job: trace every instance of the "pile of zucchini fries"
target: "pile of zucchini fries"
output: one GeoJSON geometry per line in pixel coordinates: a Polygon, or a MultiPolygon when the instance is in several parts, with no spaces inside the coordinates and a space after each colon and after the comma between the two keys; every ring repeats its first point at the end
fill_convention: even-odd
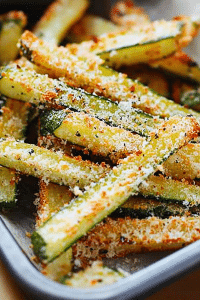
{"type": "MultiPolygon", "coordinates": [[[[116,4],[111,11],[111,18],[113,22],[89,16],[84,17],[77,23],[89,5],[88,1],[62,1],[54,1],[32,31],[25,31],[20,37],[18,43],[21,58],[15,60],[16,52],[11,59],[3,58],[0,73],[0,92],[2,96],[2,103],[0,153],[0,171],[1,205],[8,208],[16,203],[16,186],[21,172],[39,178],[39,197],[37,209],[36,229],[31,238],[34,251],[43,264],[43,273],[53,279],[72,286],[93,286],[111,283],[125,276],[124,272],[111,270],[96,262],[90,267],[92,262],[107,257],[119,257],[134,252],[177,249],[200,238],[200,187],[197,182],[200,177],[200,145],[198,140],[200,115],[198,111],[200,70],[197,64],[181,50],[192,41],[200,28],[200,19],[185,16],[177,17],[170,21],[160,20],[152,22],[143,10],[133,5],[128,7],[122,2],[116,4]],[[25,143],[25,129],[32,119],[37,117],[39,121],[38,145],[25,143]],[[80,43],[70,43],[65,46],[57,46],[67,31],[70,42],[89,39],[80,43]],[[72,273],[75,269],[85,268],[86,276],[72,273]],[[106,24],[99,29],[94,26],[89,30],[91,22],[106,24]],[[85,34],[79,35],[77,28],[82,28],[85,34]],[[123,8],[123,15],[118,10],[123,8]]],[[[1,56],[1,35],[0,37],[0,58],[1,56]]],[[[21,22],[21,31],[25,22],[21,22]]]]}

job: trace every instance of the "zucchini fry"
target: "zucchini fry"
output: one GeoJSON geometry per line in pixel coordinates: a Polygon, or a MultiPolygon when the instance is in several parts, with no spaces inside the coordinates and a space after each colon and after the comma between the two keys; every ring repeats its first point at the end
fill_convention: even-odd
{"type": "Polygon", "coordinates": [[[130,29],[115,33],[106,34],[98,38],[96,42],[94,41],[84,42],[79,45],[71,44],[73,45],[67,45],[67,49],[75,51],[78,56],[84,55],[86,51],[100,56],[108,66],[118,68],[124,65],[132,65],[136,63],[147,63],[154,60],[157,60],[170,55],[180,49],[179,42],[182,31],[183,25],[181,22],[171,21],[171,23],[167,23],[166,21],[157,21],[143,27],[134,27],[134,30],[130,29]]]}
{"type": "Polygon", "coordinates": [[[183,92],[182,92],[180,100],[181,104],[182,104],[188,107],[191,107],[198,111],[200,110],[200,89],[198,88],[200,87],[192,89],[191,86],[189,89],[183,92]]]}
{"type": "Polygon", "coordinates": [[[118,31],[122,28],[121,27],[116,25],[111,22],[110,21],[98,16],[94,15],[87,15],[82,18],[79,22],[72,26],[68,35],[67,36],[68,40],[72,43],[79,43],[83,41],[94,39],[98,37],[99,35],[110,32],[114,32],[118,31]]]}
{"type": "Polygon", "coordinates": [[[172,178],[166,178],[162,176],[157,176],[151,175],[148,180],[141,184],[139,188],[139,193],[144,196],[149,197],[157,198],[160,201],[174,202],[190,206],[198,206],[200,203],[200,187],[196,185],[190,184],[186,182],[182,182],[177,180],[173,180],[172,178]]]}
{"type": "Polygon", "coordinates": [[[178,51],[173,55],[161,60],[151,63],[151,66],[155,68],[160,68],[167,72],[177,75],[185,79],[192,80],[196,81],[196,82],[200,83],[200,69],[197,62],[196,62],[185,53],[181,51],[178,51]]]}
{"type": "Polygon", "coordinates": [[[67,157],[67,156],[60,153],[56,153],[51,151],[31,144],[27,144],[22,142],[18,142],[12,139],[5,140],[0,140],[0,164],[9,168],[13,168],[25,174],[31,175],[37,177],[42,178],[47,181],[50,181],[56,183],[69,185],[71,187],[76,187],[77,185],[81,188],[83,188],[91,183],[95,181],[96,176],[99,177],[105,177],[105,164],[97,165],[88,161],[83,161],[78,158],[67,157]]]}
{"type": "MultiPolygon", "coordinates": [[[[73,255],[81,259],[84,264],[85,256],[89,259],[97,259],[103,256],[121,256],[128,253],[134,252],[161,250],[166,250],[170,248],[181,248],[184,244],[184,240],[189,243],[194,241],[192,233],[196,232],[199,225],[199,218],[189,218],[185,216],[190,214],[188,208],[182,207],[180,205],[171,203],[166,199],[167,203],[163,203],[159,201],[138,197],[132,197],[119,208],[113,212],[112,217],[107,218],[73,246],[73,255]],[[177,239],[175,242],[171,237],[168,244],[166,240],[167,234],[170,230],[172,226],[178,232],[178,236],[181,236],[181,240],[177,239]],[[145,229],[149,230],[154,232],[154,237],[148,235],[149,241],[149,246],[146,242],[145,233],[145,229]],[[159,219],[177,215],[181,216],[184,215],[184,218],[168,219],[163,220],[159,219]],[[143,218],[156,216],[159,218],[151,218],[151,221],[137,220],[143,218]],[[181,226],[186,224],[189,219],[189,227],[184,231],[181,226]],[[154,226],[155,222],[163,224],[160,230],[154,226]],[[139,237],[138,232],[140,228],[144,229],[139,237]],[[129,240],[126,238],[128,233],[130,233],[129,240]],[[192,230],[191,236],[188,235],[191,228],[192,230]],[[156,234],[159,235],[159,241],[157,238],[156,234]],[[112,235],[113,231],[116,234],[112,235]],[[135,220],[132,218],[138,218],[135,220]],[[191,220],[194,220],[192,224],[191,220]]],[[[42,204],[38,208],[39,217],[36,221],[37,228],[43,223],[47,221],[50,216],[55,213],[65,204],[69,203],[72,194],[66,186],[60,186],[55,184],[42,182],[40,189],[40,200],[42,204]]],[[[67,263],[66,255],[68,257],[70,249],[45,266],[42,273],[55,280],[59,279],[61,274],[64,276],[71,265],[67,263]],[[54,268],[55,262],[58,268],[54,268]]],[[[151,175],[147,182],[157,188],[159,199],[167,186],[166,195],[168,196],[167,189],[171,186],[170,192],[172,192],[171,197],[175,200],[176,194],[179,200],[183,190],[185,190],[187,183],[180,183],[180,186],[174,185],[172,180],[161,178],[161,181],[153,178],[158,176],[151,175]],[[162,187],[162,183],[166,180],[166,182],[162,187]],[[160,187],[156,184],[161,183],[160,187]]],[[[191,191],[185,193],[187,200],[199,198],[199,186],[191,186],[191,191]],[[192,196],[192,189],[197,190],[192,196]]],[[[199,213],[198,208],[191,207],[193,213],[199,213]]]]}
{"type": "Polygon", "coordinates": [[[103,122],[89,115],[84,113],[74,112],[59,110],[60,111],[48,111],[41,116],[41,135],[52,134],[60,138],[83,147],[91,151],[95,155],[99,155],[109,157],[112,161],[116,163],[118,159],[126,157],[129,154],[135,152],[139,150],[139,146],[144,142],[143,138],[137,135],[132,134],[131,132],[118,127],[112,127],[107,125],[103,122]]]}
{"type": "MultiPolygon", "coordinates": [[[[164,199],[167,201],[162,200],[158,200],[149,197],[145,198],[141,196],[135,196],[129,198],[124,204],[113,212],[109,217],[114,218],[112,219],[122,218],[126,219],[128,217],[132,218],[142,219],[155,216],[161,218],[167,218],[171,216],[184,216],[182,215],[189,216],[193,214],[199,215],[200,210],[198,206],[187,207],[180,203],[174,203],[169,199],[164,199]]],[[[182,202],[178,200],[177,202],[182,202]]],[[[151,177],[149,180],[151,181],[151,177]]],[[[149,194],[151,194],[150,192],[149,190],[149,194]]]]}
{"type": "Polygon", "coordinates": [[[74,195],[71,190],[67,186],[55,184],[53,183],[47,183],[41,179],[40,182],[39,197],[39,201],[37,205],[37,209],[36,228],[37,228],[43,224],[47,219],[51,217],[52,214],[57,212],[63,206],[68,203],[73,199],[74,195]]]}
{"type": "MultiPolygon", "coordinates": [[[[139,193],[147,197],[151,196],[156,200],[139,197],[132,197],[123,205],[112,214],[113,218],[120,217],[130,216],[133,218],[139,218],[151,216],[158,216],[162,218],[172,215],[177,215],[190,214],[190,210],[193,213],[199,213],[198,206],[200,203],[199,195],[200,195],[200,186],[191,185],[186,182],[177,181],[161,176],[156,176],[152,175],[146,180],[145,184],[141,184],[139,187],[139,193]],[[170,202],[176,202],[179,204],[172,203],[170,202]]],[[[58,212],[61,207],[70,202],[74,196],[68,187],[50,183],[46,183],[42,180],[40,180],[40,184],[39,201],[37,205],[37,209],[36,228],[37,228],[50,218],[52,214],[58,212]]],[[[56,144],[59,144],[58,149],[61,149],[66,152],[67,147],[62,144],[55,138],[50,138],[56,152],[57,147],[56,144]]],[[[39,140],[39,145],[43,140],[43,146],[49,149],[52,147],[47,139],[41,136],[39,140]]],[[[108,168],[106,172],[110,172],[108,168]]],[[[97,182],[98,178],[96,178],[97,182]]]]}
{"type": "Polygon", "coordinates": [[[190,43],[193,38],[197,33],[199,29],[200,23],[199,19],[187,17],[184,16],[171,21],[167,21],[161,20],[152,22],[143,26],[137,26],[130,29],[115,33],[105,34],[99,37],[96,41],[84,42],[79,45],[67,45],[68,49],[76,50],[76,55],[84,55],[84,51],[88,51],[98,55],[105,61],[107,66],[118,68],[123,65],[132,65],[136,63],[146,63],[166,57],[173,54],[190,43]]]}
{"type": "Polygon", "coordinates": [[[111,269],[106,266],[105,267],[101,261],[96,261],[90,266],[89,266],[84,270],[79,271],[78,273],[74,273],[70,276],[65,276],[59,281],[63,284],[76,288],[93,288],[102,287],[102,286],[111,284],[127,276],[128,275],[121,271],[111,269]]]}
{"type": "Polygon", "coordinates": [[[200,217],[184,217],[171,217],[168,219],[162,219],[155,217],[148,218],[143,220],[127,218],[123,218],[113,219],[109,217],[102,222],[88,233],[85,237],[81,238],[73,247],[73,253],[75,258],[79,258],[81,260],[90,259],[98,259],[102,257],[112,258],[113,257],[123,257],[130,253],[136,253],[156,251],[176,250],[200,239],[200,234],[199,230],[200,224],[200,217]]]}
{"type": "MultiPolygon", "coordinates": [[[[179,105],[153,92],[152,90],[138,82],[127,78],[125,74],[120,73],[101,65],[101,61],[99,61],[98,57],[88,54],[88,58],[82,59],[72,54],[68,49],[61,47],[53,47],[40,40],[31,33],[27,31],[22,36],[20,42],[20,46],[22,53],[30,60],[44,69],[51,77],[67,77],[63,79],[73,86],[86,89],[89,92],[94,92],[99,95],[101,95],[114,101],[131,102],[132,106],[140,109],[147,113],[148,113],[162,117],[167,117],[175,115],[185,115],[192,114],[198,118],[199,118],[199,113],[179,105]],[[73,67],[76,63],[76,68],[73,67]]],[[[1,89],[3,88],[1,84],[1,89]]]]}
{"type": "MultiPolygon", "coordinates": [[[[71,109],[82,110],[109,123],[134,131],[141,133],[148,136],[150,131],[154,131],[155,127],[158,123],[159,119],[154,119],[150,116],[141,112],[135,111],[128,107],[128,115],[126,109],[125,100],[121,103],[125,105],[125,110],[123,110],[123,106],[118,105],[117,102],[111,102],[106,99],[92,95],[87,94],[79,90],[75,90],[68,87],[61,82],[48,78],[47,76],[38,74],[33,71],[17,68],[15,65],[13,68],[9,66],[1,71],[0,88],[1,93],[11,97],[25,101],[29,101],[38,105],[41,95],[44,101],[54,101],[60,105],[68,105],[71,109]],[[53,91],[53,93],[47,92],[49,91],[53,91]]],[[[176,161],[181,161],[179,171],[172,158],[165,167],[166,173],[173,176],[173,172],[169,171],[171,167],[175,172],[175,174],[180,173],[179,178],[184,178],[184,176],[190,176],[194,179],[195,177],[199,178],[200,174],[199,169],[199,164],[198,160],[200,148],[200,144],[188,144],[181,150],[181,158],[176,157],[176,161]],[[184,169],[190,171],[184,174],[184,169]],[[185,150],[188,146],[190,150],[185,150]],[[184,151],[189,154],[184,155],[184,151]],[[193,150],[196,153],[194,157],[193,150]],[[187,156],[186,160],[182,159],[187,156]]],[[[176,104],[176,112],[178,107],[181,113],[185,113],[185,115],[193,113],[199,121],[200,114],[191,110],[186,109],[176,104]]],[[[170,108],[172,103],[174,109],[174,102],[168,100],[160,96],[161,99],[165,99],[165,103],[170,110],[171,114],[175,113],[170,108]]],[[[154,95],[151,91],[151,100],[155,99],[154,95]]],[[[55,122],[53,116],[49,111],[52,120],[55,125],[55,122]]],[[[61,124],[61,120],[57,119],[57,124],[61,124]]],[[[61,115],[63,114],[59,112],[55,114],[61,115]]],[[[127,96],[132,96],[130,92],[127,96]]],[[[144,89],[148,91],[148,87],[144,89]]],[[[150,105],[153,102],[149,102],[150,105]]]]}
{"type": "Polygon", "coordinates": [[[5,14],[1,15],[0,16],[0,21],[1,25],[0,34],[0,64],[5,64],[15,59],[18,53],[17,42],[20,37],[27,22],[27,19],[24,13],[20,11],[11,11],[5,14]]]}
{"type": "Polygon", "coordinates": [[[32,234],[32,242],[35,252],[44,262],[48,262],[52,261],[75,243],[79,238],[85,234],[94,226],[126,201],[128,197],[138,191],[138,186],[154,172],[157,167],[181,146],[182,146],[191,139],[196,137],[199,130],[199,126],[195,119],[191,117],[179,118],[181,117],[173,117],[162,126],[157,133],[143,149],[140,153],[128,156],[126,159],[122,160],[120,165],[116,167],[104,178],[100,182],[96,184],[53,216],[32,234]]]}
{"type": "MultiPolygon", "coordinates": [[[[200,187],[195,185],[188,184],[187,182],[182,182],[160,176],[151,175],[139,188],[139,196],[130,197],[122,206],[114,211],[110,216],[114,218],[124,217],[139,218],[139,219],[151,216],[156,216],[161,218],[165,218],[170,216],[181,215],[199,214],[200,210],[199,206],[200,202],[200,187]]],[[[59,211],[62,207],[70,202],[74,197],[73,193],[67,187],[51,183],[47,184],[41,180],[40,185],[40,200],[37,209],[36,229],[51,217],[51,215],[59,211]]]]}
{"type": "Polygon", "coordinates": [[[81,18],[87,8],[89,4],[88,0],[57,0],[52,3],[47,9],[43,16],[40,20],[36,25],[34,29],[34,33],[39,37],[46,41],[48,41],[54,44],[59,44],[64,37],[67,31],[75,22],[81,18]]]}
{"type": "Polygon", "coordinates": [[[167,176],[171,176],[174,178],[178,179],[182,179],[184,178],[189,180],[193,180],[196,178],[200,178],[200,157],[198,147],[199,149],[199,144],[194,143],[190,143],[180,149],[179,149],[178,153],[175,154],[168,159],[162,166],[163,167],[162,172],[164,172],[167,176]],[[191,157],[191,153],[192,155],[192,160],[191,157]]]}

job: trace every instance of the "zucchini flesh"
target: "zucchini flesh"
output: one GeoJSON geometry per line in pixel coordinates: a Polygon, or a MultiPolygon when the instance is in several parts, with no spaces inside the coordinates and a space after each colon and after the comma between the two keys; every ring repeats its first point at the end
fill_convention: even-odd
{"type": "Polygon", "coordinates": [[[182,179],[184,178],[189,180],[193,180],[196,178],[200,178],[200,157],[199,153],[200,145],[199,143],[190,143],[185,146],[180,149],[179,149],[178,153],[176,153],[172,156],[166,161],[164,163],[162,166],[163,167],[162,172],[168,176],[170,176],[177,179],[182,179]]]}
{"type": "MultiPolygon", "coordinates": [[[[20,42],[20,48],[25,57],[41,67],[46,71],[46,73],[55,78],[66,77],[65,81],[76,87],[81,87],[85,89],[89,92],[93,92],[116,101],[121,102],[126,108],[129,103],[134,107],[143,110],[144,112],[163,117],[167,117],[175,115],[181,115],[185,116],[191,113],[199,119],[200,114],[192,110],[179,105],[157,94],[147,87],[136,81],[126,78],[126,75],[112,70],[101,65],[102,62],[95,56],[87,55],[83,58],[75,56],[68,49],[60,47],[52,47],[40,40],[31,33],[27,31],[22,36],[20,42]],[[74,70],[74,64],[78,67],[74,70]]],[[[48,95],[47,94],[46,101],[48,97],[53,95],[48,95]]]]}
{"type": "Polygon", "coordinates": [[[173,117],[162,126],[158,132],[142,150],[141,153],[131,155],[124,159],[119,166],[114,168],[106,177],[102,179],[96,184],[53,216],[32,234],[32,242],[35,252],[43,261],[50,262],[74,244],[79,238],[85,234],[94,226],[126,201],[130,195],[137,193],[139,184],[155,171],[156,167],[162,163],[183,144],[196,136],[199,129],[198,125],[194,118],[190,117],[183,118],[177,117],[173,117]]]}
{"type": "Polygon", "coordinates": [[[51,279],[51,280],[60,281],[61,278],[72,271],[73,264],[72,263],[72,250],[71,248],[67,251],[65,252],[52,262],[48,264],[43,268],[42,273],[43,274],[51,279]]]}
{"type": "Polygon", "coordinates": [[[88,185],[93,181],[95,181],[95,177],[101,177],[105,175],[105,167],[102,165],[97,165],[88,161],[84,161],[66,156],[31,144],[28,144],[11,140],[0,140],[0,164],[7,167],[15,169],[25,174],[31,175],[37,177],[45,179],[43,180],[51,181],[56,183],[69,185],[71,187],[75,187],[77,184],[81,189],[88,185]]]}
{"type": "Polygon", "coordinates": [[[114,48],[108,51],[104,51],[98,54],[105,62],[107,66],[113,67],[117,69],[124,65],[128,66],[138,63],[146,63],[152,60],[162,58],[174,53],[177,48],[176,40],[174,36],[167,38],[162,38],[155,42],[149,42],[139,43],[135,45],[121,47],[121,48],[114,48]]]}
{"type": "Polygon", "coordinates": [[[39,37],[46,41],[49,41],[54,44],[59,44],[64,37],[67,31],[82,15],[88,7],[88,0],[74,0],[72,1],[65,0],[61,1],[56,1],[49,6],[43,16],[40,20],[36,25],[34,29],[34,33],[39,37]]]}
{"type": "Polygon", "coordinates": [[[138,151],[144,139],[137,135],[132,134],[132,133],[121,128],[108,126],[103,122],[99,120],[84,113],[63,111],[59,110],[59,111],[52,110],[54,111],[48,111],[42,115],[40,121],[41,129],[41,133],[43,136],[45,132],[49,134],[54,134],[55,136],[73,143],[87,148],[87,149],[92,151],[92,153],[96,155],[109,156],[113,162],[116,162],[119,158],[123,158],[134,151],[138,151]]]}
{"type": "Polygon", "coordinates": [[[46,104],[57,105],[79,111],[83,111],[93,116],[105,121],[105,122],[114,126],[119,126],[129,130],[137,132],[140,134],[148,136],[149,134],[161,121],[153,119],[150,115],[138,110],[132,109],[132,102],[118,104],[117,102],[113,102],[108,99],[92,94],[87,93],[82,90],[72,88],[60,81],[51,79],[44,75],[37,74],[33,70],[29,70],[15,66],[8,66],[2,69],[1,72],[0,89],[1,93],[9,97],[32,103],[38,105],[40,101],[44,102],[46,104]]]}
{"type": "Polygon", "coordinates": [[[111,269],[106,266],[105,267],[101,261],[95,261],[97,262],[93,262],[92,266],[88,266],[86,269],[82,270],[77,273],[74,273],[70,276],[66,276],[61,279],[61,283],[75,288],[92,288],[103,287],[101,286],[112,284],[125,277],[125,272],[120,271],[111,269]]]}
{"type": "Polygon", "coordinates": [[[146,182],[141,184],[139,188],[139,191],[143,196],[154,197],[160,200],[160,201],[164,200],[182,203],[187,206],[191,206],[196,205],[197,207],[200,203],[200,187],[196,185],[188,184],[188,183],[175,180],[168,178],[167,179],[162,176],[151,176],[146,182]]]}
{"type": "Polygon", "coordinates": [[[26,24],[26,17],[23,12],[19,11],[11,11],[8,13],[0,16],[1,27],[0,36],[0,63],[3,64],[7,63],[15,59],[18,53],[17,42],[21,35],[26,24]]]}

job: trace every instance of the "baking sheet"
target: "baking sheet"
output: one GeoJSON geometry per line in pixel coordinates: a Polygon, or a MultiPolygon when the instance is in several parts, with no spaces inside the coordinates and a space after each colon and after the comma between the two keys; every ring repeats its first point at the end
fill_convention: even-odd
{"type": "MultiPolygon", "coordinates": [[[[31,233],[34,229],[34,219],[35,207],[32,205],[34,192],[37,192],[37,180],[30,180],[25,178],[21,185],[21,193],[19,196],[19,204],[17,208],[10,213],[5,213],[1,214],[0,233],[1,237],[0,244],[0,250],[5,262],[11,271],[22,286],[38,299],[106,299],[123,299],[144,298],[147,293],[152,290],[156,290],[168,281],[199,265],[200,261],[199,249],[200,243],[199,241],[193,244],[171,254],[170,252],[160,252],[141,254],[133,254],[121,259],[110,260],[104,260],[107,265],[113,267],[119,267],[133,274],[113,285],[98,289],[79,291],[59,284],[51,281],[38,272],[39,266],[34,263],[31,258],[34,255],[30,246],[30,239],[27,235],[27,232],[31,233]]],[[[171,0],[165,1],[138,1],[135,2],[144,7],[148,12],[153,20],[162,18],[169,19],[178,14],[186,14],[188,15],[200,13],[200,4],[196,1],[171,0]]],[[[8,5],[10,10],[17,6],[21,8],[25,5],[25,10],[35,12],[30,15],[30,20],[37,19],[49,1],[44,1],[38,6],[37,0],[32,3],[24,0],[22,6],[20,1],[5,1],[0,1],[5,6],[4,11],[8,5]]],[[[106,16],[112,1],[93,1],[91,11],[99,13],[106,16]]],[[[200,61],[199,46],[199,40],[198,36],[186,50],[195,60],[200,61]]]]}

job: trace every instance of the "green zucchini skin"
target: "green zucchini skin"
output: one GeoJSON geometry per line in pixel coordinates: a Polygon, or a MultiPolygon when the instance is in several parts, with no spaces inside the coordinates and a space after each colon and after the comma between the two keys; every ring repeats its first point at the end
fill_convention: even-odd
{"type": "Polygon", "coordinates": [[[169,198],[165,203],[158,200],[140,197],[133,197],[126,201],[125,204],[120,207],[111,214],[110,217],[115,219],[118,218],[123,218],[127,217],[141,219],[149,217],[156,216],[160,218],[167,218],[170,216],[177,216],[177,215],[181,216],[185,214],[188,210],[187,208],[182,205],[178,204],[170,203],[170,202],[169,198]]]}
{"type": "Polygon", "coordinates": [[[193,138],[197,135],[196,128],[200,129],[194,118],[190,117],[182,118],[178,117],[174,117],[165,123],[165,127],[161,127],[159,131],[143,149],[139,155],[131,155],[124,159],[121,164],[116,167],[106,176],[88,190],[81,196],[71,202],[65,207],[55,214],[36,231],[32,236],[32,243],[36,254],[44,261],[49,262],[53,260],[77,241],[80,237],[84,235],[93,227],[120,206],[132,195],[137,193],[139,184],[153,173],[158,166],[187,141],[193,138]],[[42,248],[37,244],[42,244],[42,248]]]}
{"type": "MultiPolygon", "coordinates": [[[[141,135],[146,136],[155,129],[156,125],[162,121],[154,120],[152,116],[138,109],[134,109],[129,103],[123,107],[123,104],[111,101],[104,97],[97,96],[93,94],[88,94],[87,92],[75,89],[68,86],[67,89],[68,91],[62,94],[60,93],[57,98],[53,98],[53,103],[56,103],[61,106],[77,111],[82,111],[105,122],[109,125],[118,126],[130,131],[135,132],[141,135]]],[[[45,94],[41,97],[41,102],[46,102],[46,98],[45,94]]]]}
{"type": "Polygon", "coordinates": [[[40,134],[43,136],[50,134],[54,134],[54,131],[58,128],[60,127],[64,120],[67,115],[67,112],[63,110],[46,110],[45,112],[44,110],[40,116],[40,134]]]}
{"type": "MultiPolygon", "coordinates": [[[[46,248],[47,244],[40,234],[36,231],[34,232],[33,233],[31,237],[32,243],[34,243],[34,251],[40,258],[41,259],[45,260],[49,258],[48,257],[46,253],[46,248]]],[[[49,262],[51,262],[50,260],[49,262]]]]}

